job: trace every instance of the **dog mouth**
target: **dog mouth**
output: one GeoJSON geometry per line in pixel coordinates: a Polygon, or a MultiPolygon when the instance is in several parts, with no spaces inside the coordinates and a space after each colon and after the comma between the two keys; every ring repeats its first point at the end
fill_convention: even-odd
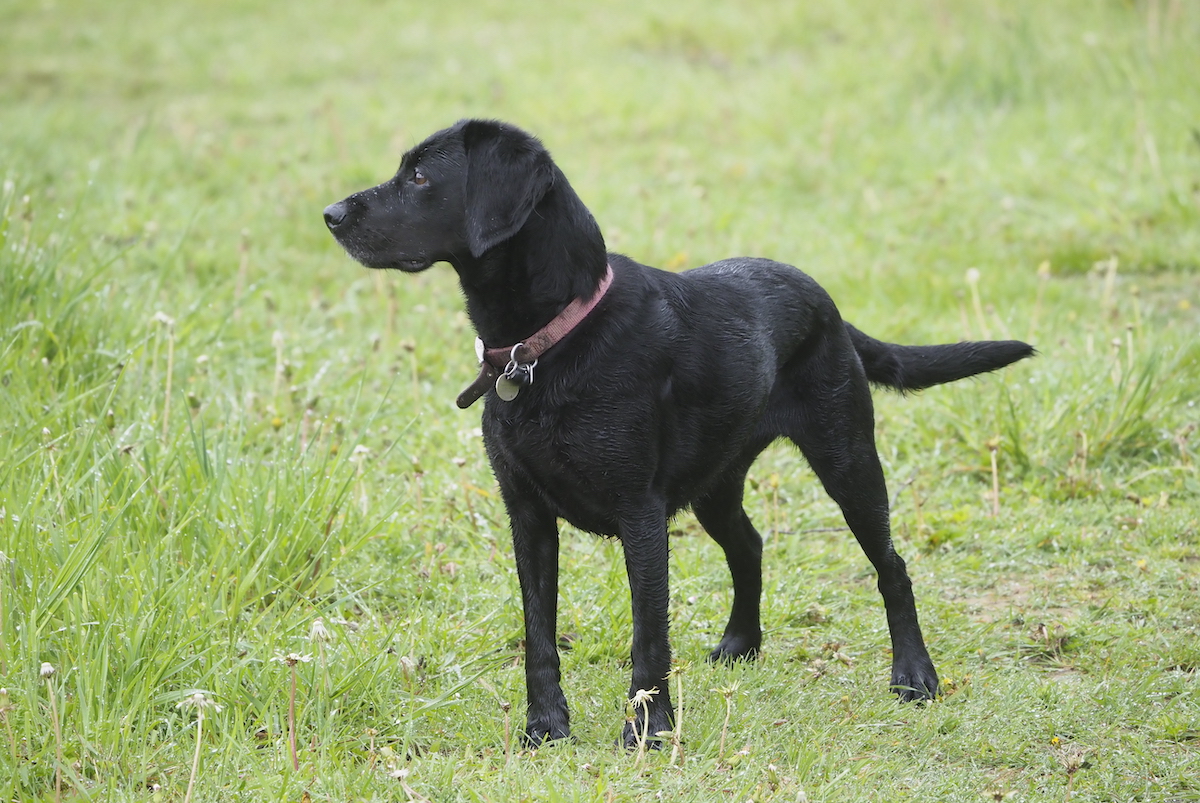
{"type": "Polygon", "coordinates": [[[352,245],[343,244],[344,248],[351,257],[367,268],[377,270],[397,270],[410,273],[423,271],[433,265],[433,260],[423,256],[389,256],[382,254],[367,252],[365,253],[352,245]]]}
{"type": "Polygon", "coordinates": [[[418,258],[404,258],[395,260],[392,264],[386,267],[400,270],[404,272],[417,272],[425,270],[431,266],[433,262],[423,257],[418,258]]]}
{"type": "Polygon", "coordinates": [[[408,273],[414,273],[423,271],[432,266],[433,261],[423,257],[410,258],[376,259],[359,259],[360,263],[368,268],[378,270],[396,270],[408,273]]]}

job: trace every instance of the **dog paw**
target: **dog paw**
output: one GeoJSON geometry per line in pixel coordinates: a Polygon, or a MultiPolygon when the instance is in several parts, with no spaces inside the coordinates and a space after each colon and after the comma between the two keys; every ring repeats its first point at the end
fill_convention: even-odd
{"type": "Polygon", "coordinates": [[[566,720],[554,721],[550,718],[532,720],[528,722],[525,730],[521,737],[522,745],[528,749],[537,749],[551,742],[570,738],[570,728],[566,720]]]}
{"type": "Polygon", "coordinates": [[[741,660],[751,661],[757,658],[761,642],[761,636],[756,637],[733,635],[726,634],[714,650],[709,654],[708,661],[715,663],[719,662],[730,663],[741,660]]]}
{"type": "Polygon", "coordinates": [[[899,697],[902,702],[918,702],[932,700],[937,696],[939,682],[934,666],[930,663],[923,666],[918,666],[905,669],[897,668],[893,669],[891,688],[899,697]]]}

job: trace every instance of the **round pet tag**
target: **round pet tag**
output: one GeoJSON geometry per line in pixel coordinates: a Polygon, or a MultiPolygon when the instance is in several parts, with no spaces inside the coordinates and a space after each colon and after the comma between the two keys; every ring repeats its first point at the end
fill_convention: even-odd
{"type": "Polygon", "coordinates": [[[521,385],[505,376],[501,375],[496,381],[495,389],[499,398],[506,402],[513,401],[521,390],[521,385]]]}

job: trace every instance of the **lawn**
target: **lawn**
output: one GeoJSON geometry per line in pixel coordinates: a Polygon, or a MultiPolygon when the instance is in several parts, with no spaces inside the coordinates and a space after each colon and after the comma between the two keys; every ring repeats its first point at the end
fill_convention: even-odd
{"type": "Polygon", "coordinates": [[[346,2],[109,2],[39,0],[0,8],[0,800],[209,801],[609,801],[642,798],[706,801],[1200,801],[1200,48],[1200,8],[1183,0],[682,3],[346,2]],[[480,442],[478,410],[458,411],[453,398],[474,377],[473,334],[448,266],[414,276],[366,272],[338,250],[320,219],[324,205],[388,177],[406,148],[463,116],[502,117],[540,135],[602,226],[610,248],[676,271],[740,253],[791,261],[824,284],[849,320],[875,337],[910,343],[1013,336],[1035,343],[1040,355],[998,374],[905,397],[877,394],[877,440],[894,501],[893,528],[945,688],[932,704],[901,706],[888,691],[888,631],[870,567],[799,454],[777,445],[751,471],[746,508],[765,536],[764,654],[754,665],[710,666],[703,659],[723,630],[731,593],[721,553],[687,512],[672,522],[672,632],[684,750],[628,754],[613,747],[627,712],[629,601],[620,544],[564,529],[559,619],[574,741],[526,752],[516,738],[524,720],[521,610],[504,512],[480,442]]]}

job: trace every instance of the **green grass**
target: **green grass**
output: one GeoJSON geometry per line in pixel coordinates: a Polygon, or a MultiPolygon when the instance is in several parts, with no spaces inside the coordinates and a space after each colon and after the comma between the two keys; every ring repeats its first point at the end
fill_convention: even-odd
{"type": "Polygon", "coordinates": [[[1200,800],[1200,453],[1200,49],[1200,13],[1180,0],[979,3],[711,4],[606,2],[538,7],[509,3],[91,3],[54,0],[0,5],[0,688],[0,800],[184,800],[194,770],[193,800],[628,800],[657,793],[674,800],[1200,800]],[[612,748],[624,715],[630,617],[620,545],[565,530],[560,605],[565,680],[577,741],[526,754],[514,748],[524,709],[519,598],[503,510],[479,442],[478,411],[457,411],[452,399],[473,377],[472,338],[452,273],[443,266],[416,277],[365,273],[340,252],[319,220],[323,205],[388,176],[405,148],[464,115],[503,117],[540,134],[597,217],[612,248],[675,270],[740,253],[797,263],[831,291],[847,318],[875,336],[909,343],[1004,335],[1031,339],[1041,356],[998,375],[909,397],[877,396],[878,443],[896,502],[893,520],[946,694],[928,707],[900,707],[889,693],[886,625],[869,567],[799,455],[775,446],[752,469],[747,506],[767,538],[764,658],[753,666],[711,667],[701,660],[724,626],[730,586],[719,551],[687,513],[673,523],[672,636],[683,682],[685,762],[672,764],[669,749],[640,760],[612,748]],[[992,517],[990,442],[996,446],[1000,512],[992,517]],[[288,741],[294,665],[298,771],[288,741]],[[180,706],[199,692],[220,708],[180,706]]]}

